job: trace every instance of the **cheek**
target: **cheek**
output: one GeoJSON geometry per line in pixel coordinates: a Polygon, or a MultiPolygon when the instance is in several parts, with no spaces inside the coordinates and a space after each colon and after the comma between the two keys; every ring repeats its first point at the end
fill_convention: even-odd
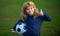
{"type": "Polygon", "coordinates": [[[28,14],[32,13],[28,11],[30,10],[26,10],[26,13],[28,14]]]}
{"type": "Polygon", "coordinates": [[[30,10],[26,10],[27,14],[29,11],[30,10]]]}

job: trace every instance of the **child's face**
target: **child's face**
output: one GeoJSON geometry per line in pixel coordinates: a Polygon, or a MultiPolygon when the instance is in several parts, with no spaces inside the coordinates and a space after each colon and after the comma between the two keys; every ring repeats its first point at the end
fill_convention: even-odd
{"type": "Polygon", "coordinates": [[[34,14],[34,8],[32,7],[28,7],[26,10],[27,14],[32,15],[34,14]]]}

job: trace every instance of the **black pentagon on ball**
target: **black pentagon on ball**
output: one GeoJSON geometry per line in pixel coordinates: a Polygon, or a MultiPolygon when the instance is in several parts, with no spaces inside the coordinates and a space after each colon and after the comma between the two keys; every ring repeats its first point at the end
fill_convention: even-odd
{"type": "Polygon", "coordinates": [[[22,30],[19,28],[17,28],[17,31],[20,32],[22,30]]]}
{"type": "Polygon", "coordinates": [[[27,29],[27,26],[24,26],[24,29],[27,29]]]}
{"type": "Polygon", "coordinates": [[[21,23],[18,24],[21,25],[21,23]]]}

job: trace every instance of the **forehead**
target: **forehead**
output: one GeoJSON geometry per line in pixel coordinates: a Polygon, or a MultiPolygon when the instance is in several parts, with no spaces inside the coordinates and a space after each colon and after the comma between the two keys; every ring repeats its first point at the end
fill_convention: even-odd
{"type": "Polygon", "coordinates": [[[33,6],[29,6],[25,9],[34,8],[33,6]]]}

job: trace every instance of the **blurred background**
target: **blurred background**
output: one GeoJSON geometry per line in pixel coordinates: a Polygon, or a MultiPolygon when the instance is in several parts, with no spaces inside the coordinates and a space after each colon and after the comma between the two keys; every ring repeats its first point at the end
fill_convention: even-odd
{"type": "Polygon", "coordinates": [[[51,16],[52,20],[51,22],[44,21],[43,25],[42,23],[42,28],[40,34],[41,32],[41,36],[60,36],[60,5],[59,4],[60,0],[0,0],[0,36],[24,36],[22,35],[18,35],[17,33],[13,33],[12,34],[11,29],[20,18],[21,8],[24,3],[28,1],[33,1],[38,9],[40,10],[41,9],[47,13],[51,16]]]}

